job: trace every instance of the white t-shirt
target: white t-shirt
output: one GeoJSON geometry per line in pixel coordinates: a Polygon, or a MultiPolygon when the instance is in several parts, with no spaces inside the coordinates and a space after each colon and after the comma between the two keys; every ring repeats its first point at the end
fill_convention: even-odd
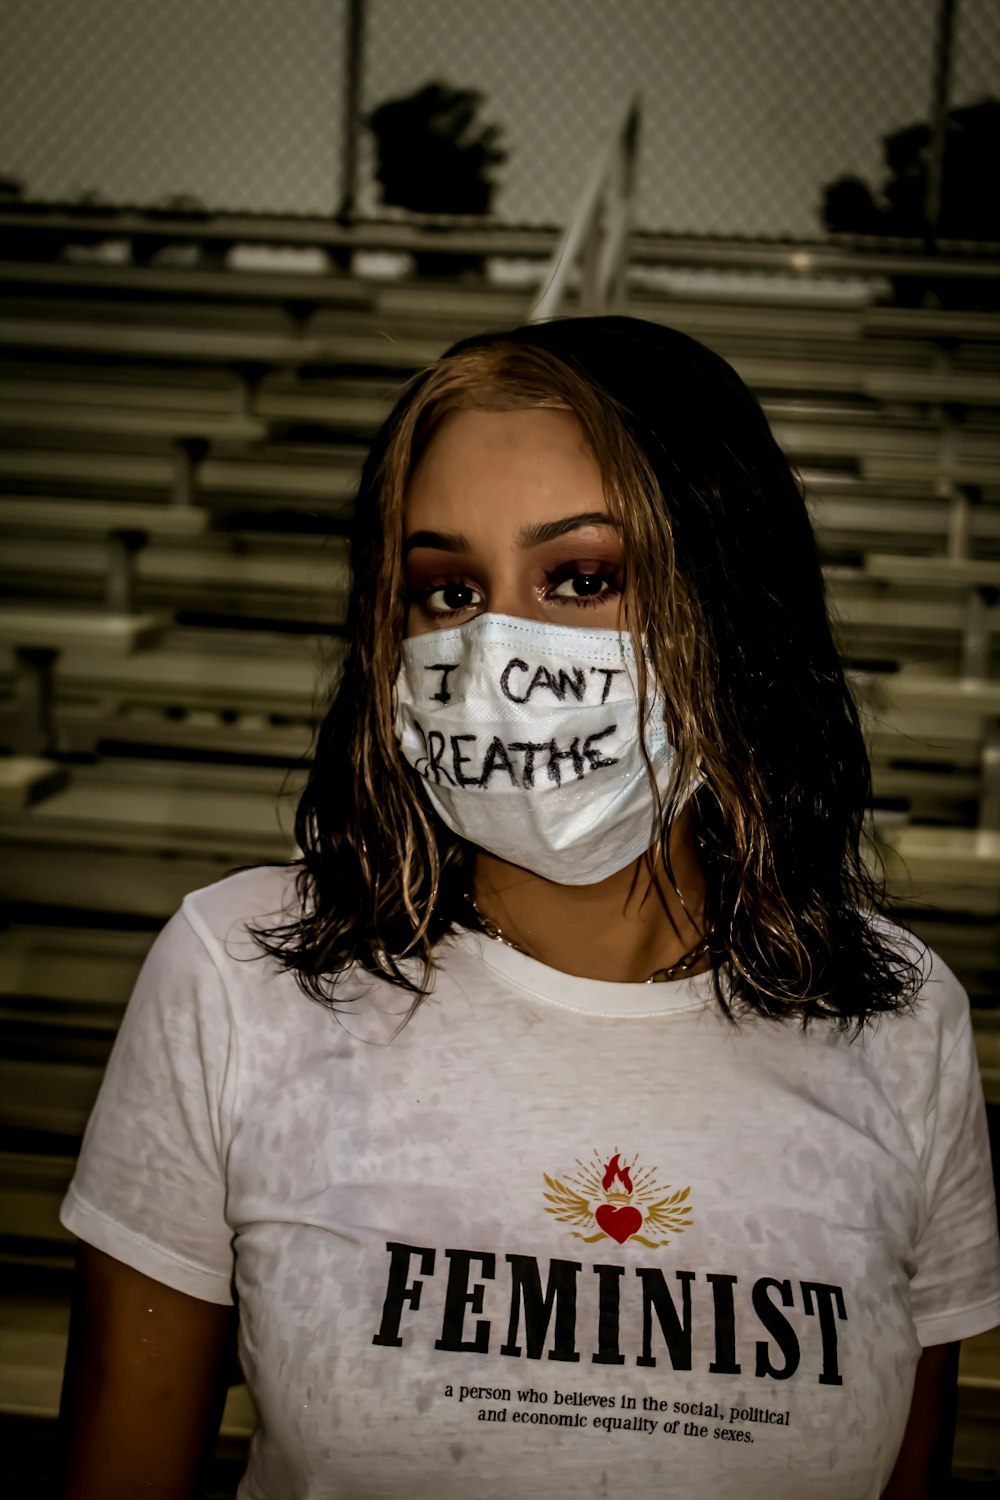
{"type": "Polygon", "coordinates": [[[60,1217],[68,1230],[153,1278],[212,1303],[240,1302],[240,1359],[260,1420],[239,1494],[245,1500],[434,1496],[434,1500],[555,1500],[612,1494],[721,1500],[859,1500],[880,1495],[901,1444],[920,1347],[970,1336],[1000,1323],[1000,1261],[985,1114],[965,990],[936,956],[915,1015],[887,1018],[852,1043],[829,1025],[803,1031],[752,1016],[735,1032],[714,1005],[710,975],[650,986],[590,981],[549,968],[497,942],[466,932],[444,942],[434,992],[400,1031],[410,997],[362,974],[345,982],[340,1017],[305,996],[248,938],[243,921],[280,911],[293,886],[287,870],[242,872],[190,896],[153,945],[126,1013],[60,1217]]]}

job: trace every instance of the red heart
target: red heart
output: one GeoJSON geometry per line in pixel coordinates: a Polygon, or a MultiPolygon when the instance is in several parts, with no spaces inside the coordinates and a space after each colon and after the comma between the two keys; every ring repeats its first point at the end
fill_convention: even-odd
{"type": "Polygon", "coordinates": [[[603,1203],[595,1212],[595,1219],[599,1227],[618,1243],[622,1244],[640,1229],[643,1221],[642,1213],[636,1208],[628,1205],[619,1207],[603,1203]]]}

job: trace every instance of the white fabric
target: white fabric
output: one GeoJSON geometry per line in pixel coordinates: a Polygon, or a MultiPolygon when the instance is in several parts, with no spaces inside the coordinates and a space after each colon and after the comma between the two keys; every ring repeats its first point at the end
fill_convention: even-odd
{"type": "Polygon", "coordinates": [[[154,944],[129,1005],[60,1217],[70,1231],[154,1278],[209,1302],[240,1301],[240,1359],[260,1417],[241,1500],[425,1496],[440,1500],[546,1500],[615,1493],[694,1500],[859,1500],[880,1495],[900,1447],[920,1346],[968,1337],[1000,1322],[1000,1262],[984,1109],[965,991],[936,956],[915,1015],[888,1019],[853,1043],[829,1028],[802,1031],[757,1019],[733,1031],[710,998],[710,975],[645,987],[571,977],[472,933],[445,942],[434,994],[399,1031],[409,998],[363,975],[346,983],[340,1019],[306,997],[247,939],[243,920],[279,911],[292,889],[285,870],[242,872],[189,897],[154,944]]]}
{"type": "MultiPolygon", "coordinates": [[[[658,827],[655,802],[642,752],[635,655],[630,636],[615,629],[557,625],[489,612],[451,630],[435,631],[404,640],[397,689],[397,728],[404,757],[425,779],[427,797],[447,825],[467,841],[562,885],[590,885],[624,868],[656,842],[658,827]]],[[[654,695],[647,706],[644,739],[658,790],[665,800],[675,776],[676,752],[667,739],[662,699],[654,695]]],[[[696,774],[680,795],[678,811],[705,778],[696,774]]]]}

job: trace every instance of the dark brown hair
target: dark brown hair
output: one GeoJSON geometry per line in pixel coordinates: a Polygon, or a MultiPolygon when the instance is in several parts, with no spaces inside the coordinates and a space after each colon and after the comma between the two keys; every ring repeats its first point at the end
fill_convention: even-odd
{"type": "MultiPolygon", "coordinates": [[[[718,1004],[728,1017],[748,1009],[776,1019],[828,1017],[857,1034],[869,1017],[910,1005],[924,976],[874,917],[886,911],[885,890],[861,852],[871,795],[870,765],[859,719],[833,640],[815,542],[802,494],[757,402],[725,361],[688,336],[637,318],[570,318],[462,341],[407,386],[378,434],[363,470],[355,509],[346,662],[318,736],[312,769],[297,812],[299,910],[287,924],[258,930],[258,943],[294,973],[308,996],[336,1005],[338,978],[355,964],[420,998],[428,992],[438,941],[457,925],[480,926],[467,898],[475,851],[438,818],[400,752],[395,727],[395,688],[407,610],[402,547],[406,488],[414,465],[442,418],[452,410],[561,404],[574,412],[600,467],[609,507],[621,522],[626,571],[624,621],[635,645],[644,713],[647,652],[664,701],[667,735],[678,754],[677,789],[699,764],[706,782],[694,796],[700,851],[708,888],[705,913],[718,1004]]],[[[661,809],[661,849],[670,879],[668,830],[677,805],[673,794],[661,809]]]]}

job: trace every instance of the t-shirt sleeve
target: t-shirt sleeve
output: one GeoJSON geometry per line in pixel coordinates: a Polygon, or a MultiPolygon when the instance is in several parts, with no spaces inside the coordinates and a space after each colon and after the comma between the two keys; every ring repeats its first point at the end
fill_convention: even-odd
{"type": "Polygon", "coordinates": [[[963,1014],[955,1040],[942,1060],[927,1119],[924,1160],[927,1201],[926,1220],[916,1248],[917,1270],[911,1282],[911,1307],[921,1347],[964,1339],[1000,1324],[1000,1248],[990,1148],[982,1085],[967,997],[962,990],[963,1014]]]}
{"type": "Polygon", "coordinates": [[[226,1220],[225,1168],[236,1082],[236,1041],[225,987],[209,951],[182,909],[168,922],[151,947],[130,997],[84,1137],[75,1174],[60,1209],[60,1222],[77,1237],[156,1280],[202,1300],[232,1304],[233,1234],[226,1220]]]}

